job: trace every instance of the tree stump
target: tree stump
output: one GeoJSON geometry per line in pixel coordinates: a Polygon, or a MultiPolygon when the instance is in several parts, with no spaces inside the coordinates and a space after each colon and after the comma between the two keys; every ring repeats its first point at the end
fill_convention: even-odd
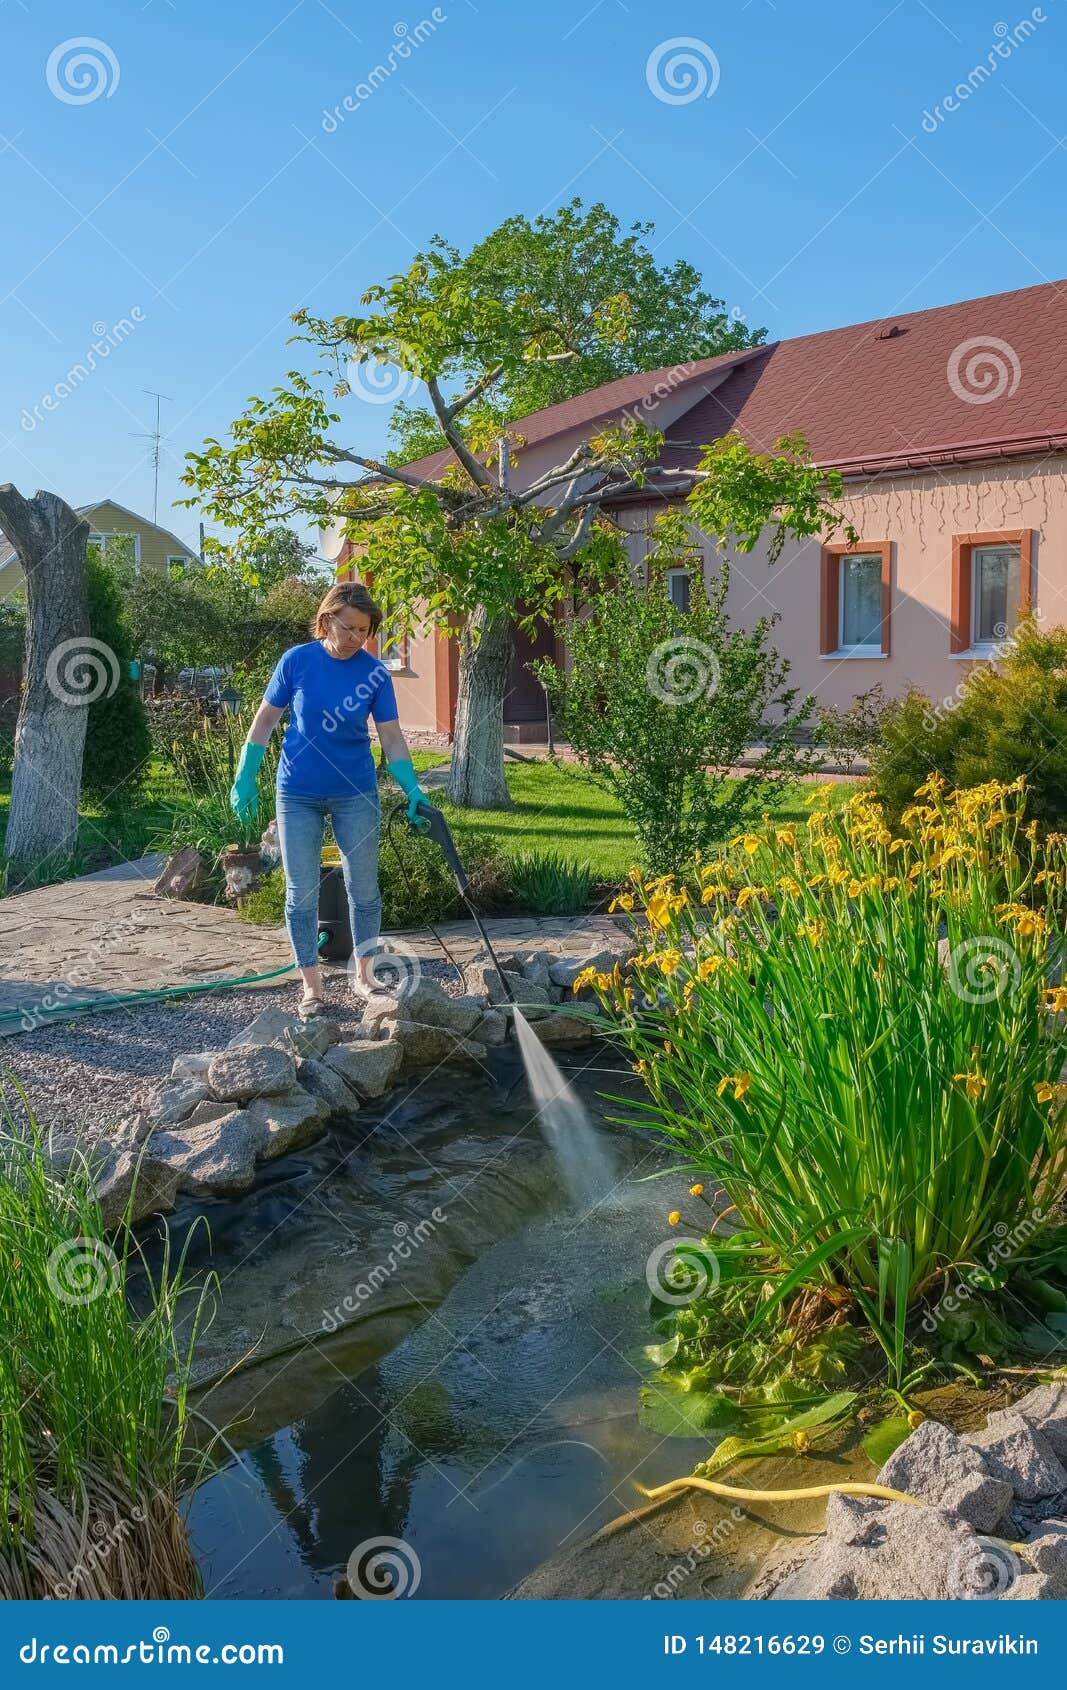
{"type": "Polygon", "coordinates": [[[0,486],[0,528],[13,544],[24,572],[28,605],[24,687],[16,730],[9,823],[4,848],[7,859],[35,863],[54,855],[70,856],[77,842],[79,798],[88,704],[101,693],[96,680],[107,653],[98,653],[90,640],[86,586],[86,546],[90,526],[58,495],[39,491],[28,501],[10,484],[0,486]]]}

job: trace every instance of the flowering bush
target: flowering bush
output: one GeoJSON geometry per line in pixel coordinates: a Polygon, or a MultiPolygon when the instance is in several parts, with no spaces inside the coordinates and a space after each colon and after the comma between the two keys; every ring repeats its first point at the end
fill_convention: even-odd
{"type": "MultiPolygon", "coordinates": [[[[862,792],[831,814],[819,788],[806,826],[773,826],[735,836],[720,857],[696,861],[689,885],[668,876],[645,884],[637,868],[615,907],[632,912],[644,945],[627,973],[584,973],[649,1087],[641,1117],[683,1152],[686,1167],[719,1180],[740,1224],[733,1250],[760,1284],[759,1321],[795,1313],[798,1298],[861,1314],[900,1374],[909,1313],[987,1253],[991,1238],[1050,1204],[1060,1190],[1067,1146],[1067,1088],[1058,1083],[1067,1053],[1067,991],[1060,953],[1050,976],[1050,942],[1065,926],[1067,838],[1026,823],[1022,780],[950,792],[935,775],[919,791],[894,834],[874,796],[862,792]]],[[[731,1240],[717,1239],[716,1253],[729,1257],[731,1240]]]]}

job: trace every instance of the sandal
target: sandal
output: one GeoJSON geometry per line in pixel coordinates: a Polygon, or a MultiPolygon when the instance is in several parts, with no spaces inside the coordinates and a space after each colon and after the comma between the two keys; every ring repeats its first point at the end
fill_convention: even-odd
{"type": "Polygon", "coordinates": [[[320,995],[312,993],[304,995],[297,1008],[297,1013],[300,1019],[305,1020],[320,1015],[325,1007],[325,999],[320,995]]]}

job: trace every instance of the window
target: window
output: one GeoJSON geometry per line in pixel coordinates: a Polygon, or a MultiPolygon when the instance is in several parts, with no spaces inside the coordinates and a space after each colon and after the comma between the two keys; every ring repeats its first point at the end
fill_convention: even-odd
{"type": "Polygon", "coordinates": [[[820,642],[822,656],[844,658],[881,658],[889,656],[892,542],[833,544],[822,547],[821,574],[821,615],[820,642]]]}
{"type": "Polygon", "coordinates": [[[102,558],[107,556],[109,545],[115,550],[113,543],[117,541],[129,541],[132,545],[132,556],[136,573],[140,573],[141,559],[141,535],[135,532],[127,533],[110,532],[106,533],[90,531],[88,543],[97,546],[102,558]]]}
{"type": "Polygon", "coordinates": [[[950,644],[953,655],[991,655],[998,643],[1010,634],[1022,616],[1029,614],[1033,540],[1032,530],[963,535],[953,538],[951,624],[950,644]]]}
{"type": "Polygon", "coordinates": [[[841,556],[839,565],[841,574],[839,590],[840,608],[839,651],[871,650],[881,653],[882,596],[881,557],[877,552],[841,556]]]}
{"type": "Polygon", "coordinates": [[[690,607],[691,575],[688,569],[675,568],[667,571],[666,580],[668,594],[675,607],[684,614],[688,614],[690,607]]]}
{"type": "Polygon", "coordinates": [[[1018,547],[975,547],[972,552],[972,646],[978,646],[1004,639],[1017,620],[1019,557],[1018,547]]]}
{"type": "Polygon", "coordinates": [[[388,630],[387,626],[384,622],[379,630],[378,641],[378,649],[380,660],[388,670],[394,671],[406,668],[408,660],[408,636],[393,637],[388,630]]]}
{"type": "Polygon", "coordinates": [[[168,554],[166,561],[168,571],[174,569],[182,570],[190,565],[191,561],[190,557],[186,554],[168,554]]]}

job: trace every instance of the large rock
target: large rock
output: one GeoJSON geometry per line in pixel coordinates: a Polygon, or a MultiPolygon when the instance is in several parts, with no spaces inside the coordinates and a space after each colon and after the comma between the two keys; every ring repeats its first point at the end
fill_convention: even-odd
{"type": "Polygon", "coordinates": [[[519,971],[523,979],[532,984],[540,986],[548,990],[552,984],[550,973],[551,966],[556,960],[555,953],[543,950],[532,952],[524,959],[519,971]]]}
{"type": "Polygon", "coordinates": [[[472,1040],[457,1037],[441,1028],[424,1025],[403,1018],[389,1024],[403,1046],[403,1068],[418,1068],[443,1064],[474,1070],[482,1068],[486,1054],[485,1046],[472,1040]]]}
{"type": "Polygon", "coordinates": [[[177,1081],[206,1081],[207,1073],[210,1064],[217,1052],[180,1054],[173,1059],[171,1070],[171,1079],[177,1081]]]}
{"type": "Polygon", "coordinates": [[[1061,1461],[1067,1464],[1067,1384],[1045,1384],[1035,1388],[1017,1402],[1011,1410],[992,1412],[988,1417],[988,1427],[992,1429],[1003,1422],[1007,1414],[1021,1417],[1036,1431],[1040,1433],[1061,1461]]]}
{"type": "Polygon", "coordinates": [[[111,1230],[128,1218],[132,1225],[151,1214],[168,1212],[173,1209],[178,1185],[176,1173],[162,1164],[149,1152],[122,1145],[107,1144],[97,1162],[94,1174],[94,1192],[100,1207],[104,1227],[111,1230]]]}
{"type": "Polygon", "coordinates": [[[299,1086],[281,1097],[262,1097],[253,1100],[242,1113],[249,1129],[255,1153],[267,1159],[272,1159],[302,1147],[320,1136],[330,1111],[325,1101],[299,1086]]]}
{"type": "MultiPolygon", "coordinates": [[[[952,1494],[958,1513],[967,1505],[961,1499],[969,1487],[991,1476],[990,1470],[973,1445],[939,1422],[927,1419],[911,1432],[878,1473],[878,1483],[935,1505],[946,1506],[946,1499],[952,1494]]],[[[992,1530],[1012,1501],[1011,1495],[1006,1495],[998,1517],[986,1526],[983,1519],[968,1519],[972,1526],[992,1530]]],[[[988,1507],[995,1506],[994,1498],[989,1497],[988,1507]]],[[[983,1505],[980,1501],[977,1505],[981,1513],[983,1505]]]]}
{"type": "Polygon", "coordinates": [[[544,1044],[555,1046],[585,1044],[594,1036],[594,1030],[587,1019],[560,1011],[529,1020],[536,1037],[544,1044]]]}
{"type": "Polygon", "coordinates": [[[472,1038],[486,1046],[497,1046],[507,1042],[511,1020],[497,1009],[489,1009],[483,1015],[473,1030],[472,1038]]]}
{"type": "Polygon", "coordinates": [[[475,1026],[486,1005],[479,996],[452,997],[433,981],[422,978],[396,994],[375,994],[368,1002],[363,1015],[363,1024],[371,1026],[386,1021],[403,1019],[448,1031],[460,1037],[466,1036],[475,1026]]]}
{"type": "Polygon", "coordinates": [[[321,1015],[304,1021],[275,1007],[271,1007],[261,1012],[227,1044],[228,1050],[244,1046],[278,1046],[297,1058],[321,1056],[340,1036],[340,1028],[337,1022],[321,1015]]]}
{"type": "Polygon", "coordinates": [[[996,1422],[972,1436],[971,1442],[980,1451],[988,1471],[1011,1484],[1016,1498],[1025,1503],[1067,1491],[1067,1472],[1049,1441],[1018,1411],[997,1412],[996,1422]]]}
{"type": "MultiPolygon", "coordinates": [[[[404,1053],[401,1043],[396,1039],[337,1044],[327,1054],[324,1065],[332,1069],[361,1101],[368,1101],[381,1097],[393,1082],[399,1072],[404,1053]]],[[[443,1037],[451,1040],[452,1036],[441,1031],[443,1037]]]]}
{"type": "Polygon", "coordinates": [[[291,1056],[271,1046],[254,1046],[241,1045],[218,1052],[208,1067],[208,1083],[218,1099],[244,1103],[255,1097],[280,1095],[292,1089],[296,1082],[295,1066],[291,1056]]]}
{"type": "Polygon", "coordinates": [[[958,1568],[980,1543],[969,1526],[939,1509],[847,1497],[835,1492],[827,1504],[826,1533],[817,1552],[773,1590],[771,1600],[945,1600],[960,1596],[958,1568]]]}
{"type": "Polygon", "coordinates": [[[337,1068],[318,1058],[307,1058],[299,1063],[297,1073],[300,1084],[313,1095],[322,1099],[333,1113],[343,1113],[354,1112],[359,1106],[357,1098],[337,1068]]]}
{"type": "Polygon", "coordinates": [[[158,896],[181,899],[192,899],[205,883],[208,877],[208,865],[199,851],[190,846],[179,850],[168,859],[162,872],[153,886],[153,891],[158,896]]]}
{"type": "Polygon", "coordinates": [[[175,1174],[179,1189],[196,1197],[231,1196],[248,1190],[253,1185],[257,1141],[262,1135],[262,1128],[243,1111],[233,1110],[220,1121],[196,1127],[186,1126],[154,1133],[149,1143],[153,1160],[163,1164],[175,1174]]]}
{"type": "Polygon", "coordinates": [[[602,948],[597,950],[592,950],[582,957],[562,957],[550,965],[549,972],[551,983],[571,991],[578,974],[591,967],[600,972],[610,973],[613,969],[616,961],[626,952],[609,948],[602,948]]]}
{"type": "Polygon", "coordinates": [[[182,1079],[161,1090],[153,1113],[155,1121],[163,1125],[180,1123],[189,1117],[197,1105],[208,1099],[211,1095],[208,1084],[202,1079],[182,1079]]]}

